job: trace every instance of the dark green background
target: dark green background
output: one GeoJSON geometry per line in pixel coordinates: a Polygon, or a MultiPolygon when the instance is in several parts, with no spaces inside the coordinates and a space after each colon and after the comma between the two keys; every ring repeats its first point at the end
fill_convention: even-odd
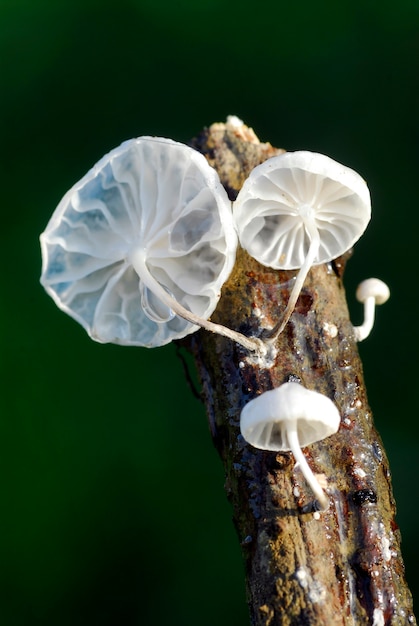
{"type": "Polygon", "coordinates": [[[320,151],[358,170],[368,181],[373,199],[373,219],[348,266],[345,283],[354,324],[363,316],[353,294],[358,281],[375,275],[389,282],[393,298],[378,312],[375,333],[360,346],[370,401],[391,462],[408,579],[415,595],[419,591],[417,526],[419,458],[417,254],[418,250],[419,0],[261,2],[214,0],[30,1],[0,0],[1,249],[0,536],[0,621],[7,626],[117,626],[121,625],[244,626],[248,623],[240,553],[223,487],[223,471],[209,436],[204,409],[190,393],[173,346],[152,350],[95,345],[76,323],[59,311],[39,286],[40,260],[38,237],[63,193],[108,151],[129,137],[150,133],[186,142],[206,125],[235,113],[251,125],[262,140],[286,148],[320,151]]]}

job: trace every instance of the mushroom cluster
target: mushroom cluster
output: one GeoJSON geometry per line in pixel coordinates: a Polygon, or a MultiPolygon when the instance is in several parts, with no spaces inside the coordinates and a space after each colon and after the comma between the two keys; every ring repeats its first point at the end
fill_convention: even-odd
{"type": "MultiPolygon", "coordinates": [[[[194,332],[200,327],[227,337],[259,356],[264,356],[288,323],[311,266],[334,260],[350,249],[366,229],[371,215],[371,202],[367,185],[359,174],[324,155],[305,151],[289,152],[271,158],[252,170],[232,206],[216,172],[199,152],[183,144],[164,138],[146,136],[126,141],[104,157],[64,195],[40,238],[42,255],[41,283],[59,307],[79,322],[95,341],[150,347],[160,346],[194,332]],[[278,323],[261,338],[249,337],[209,320],[217,305],[222,287],[234,265],[238,240],[251,256],[264,265],[275,269],[298,270],[287,304],[278,323]]],[[[340,422],[339,412],[330,398],[292,382],[263,393],[244,406],[240,418],[241,432],[246,442],[259,449],[292,452],[322,509],[328,508],[328,499],[300,449],[337,432],[340,422]]],[[[369,279],[358,286],[357,297],[364,305],[364,323],[354,327],[355,340],[362,341],[370,333],[374,320],[375,305],[385,302],[389,296],[389,288],[379,279],[369,279]]],[[[242,121],[232,115],[226,122],[235,129],[242,121]]]]}
{"type": "MultiPolygon", "coordinates": [[[[349,250],[365,231],[371,216],[371,204],[369,190],[364,180],[354,171],[321,154],[300,151],[285,153],[267,160],[252,171],[239,193],[233,211],[240,243],[247,252],[262,264],[276,269],[299,270],[281,319],[265,336],[266,342],[274,342],[285,327],[290,318],[311,266],[331,261],[349,250]]],[[[240,416],[241,433],[246,442],[257,448],[268,451],[291,451],[322,510],[327,510],[329,503],[328,498],[300,449],[336,433],[341,422],[338,410],[330,398],[291,382],[263,393],[244,406],[240,416]]],[[[360,284],[356,296],[364,305],[364,323],[354,328],[355,339],[360,342],[370,334],[374,320],[375,305],[384,303],[390,297],[387,285],[377,279],[370,279],[360,284]]]]}
{"type": "MultiPolygon", "coordinates": [[[[183,144],[164,138],[144,136],[125,142],[104,157],[65,194],[41,236],[42,264],[41,283],[59,307],[83,325],[91,337],[97,341],[149,347],[160,346],[203,328],[223,335],[261,356],[265,354],[288,322],[311,266],[332,260],[347,251],[365,231],[371,215],[370,195],[364,180],[355,172],[324,155],[305,151],[289,152],[271,158],[252,170],[232,206],[216,172],[199,152],[183,144]],[[234,266],[237,244],[236,230],[241,245],[259,262],[275,269],[299,269],[287,304],[279,321],[262,339],[244,335],[209,320],[217,305],[222,287],[234,266]]],[[[374,317],[374,305],[387,299],[381,293],[373,300],[365,298],[366,322],[353,330],[358,342],[368,336],[374,317]]]]}

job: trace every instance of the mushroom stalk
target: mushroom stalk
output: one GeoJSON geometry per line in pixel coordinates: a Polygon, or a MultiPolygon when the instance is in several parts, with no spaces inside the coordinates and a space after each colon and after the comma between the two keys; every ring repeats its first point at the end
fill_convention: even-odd
{"type": "Polygon", "coordinates": [[[364,302],[364,320],[362,325],[354,327],[354,330],[356,341],[362,341],[369,336],[371,332],[374,325],[376,300],[375,297],[372,296],[367,298],[364,302]]]}
{"type": "Polygon", "coordinates": [[[226,337],[237,343],[246,349],[252,352],[256,352],[259,356],[263,356],[267,351],[263,342],[256,337],[250,338],[238,332],[219,324],[214,323],[202,318],[183,307],[177,300],[166,291],[152,275],[147,266],[145,252],[142,250],[136,250],[130,255],[130,260],[141,281],[168,307],[176,314],[192,324],[197,325],[209,331],[226,337]]]}
{"type": "Polygon", "coordinates": [[[386,302],[390,296],[390,291],[386,283],[376,278],[370,278],[361,282],[358,286],[356,293],[357,300],[364,304],[364,320],[361,326],[354,326],[354,333],[356,341],[361,341],[368,337],[373,327],[375,318],[375,307],[386,302]]]}
{"type": "Polygon", "coordinates": [[[308,251],[303,263],[298,273],[287,304],[283,314],[282,318],[265,336],[269,343],[274,343],[284,329],[292,314],[308,273],[316,258],[320,244],[320,238],[318,230],[313,219],[308,214],[305,224],[306,230],[310,238],[310,243],[308,251]]]}
{"type": "Polygon", "coordinates": [[[329,501],[325,493],[321,487],[313,472],[308,464],[306,459],[301,449],[298,437],[297,427],[296,423],[292,424],[287,424],[287,430],[286,437],[289,447],[293,454],[295,459],[299,464],[305,479],[311,488],[313,493],[320,505],[322,511],[326,511],[329,506],[329,501]]]}

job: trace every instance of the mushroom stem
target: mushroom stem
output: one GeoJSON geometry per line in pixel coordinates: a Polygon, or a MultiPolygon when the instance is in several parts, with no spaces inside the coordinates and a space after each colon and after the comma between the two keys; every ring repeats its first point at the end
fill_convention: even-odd
{"type": "Polygon", "coordinates": [[[174,297],[170,295],[152,275],[147,267],[145,251],[139,250],[135,250],[130,257],[131,262],[141,281],[168,307],[176,314],[192,324],[197,325],[209,331],[226,337],[237,343],[246,349],[252,352],[256,352],[259,356],[264,356],[267,351],[266,347],[262,341],[256,337],[250,338],[238,332],[200,317],[190,311],[181,305],[174,297]]]}
{"type": "Polygon", "coordinates": [[[386,283],[376,278],[370,278],[361,282],[358,286],[356,293],[357,300],[364,304],[364,320],[362,325],[354,327],[354,333],[356,341],[361,341],[368,337],[374,325],[375,313],[375,307],[386,302],[390,296],[390,291],[386,283]]]}
{"type": "Polygon", "coordinates": [[[305,225],[310,238],[310,243],[308,251],[303,263],[298,273],[287,304],[281,320],[265,335],[266,339],[269,343],[274,343],[284,329],[292,314],[308,273],[316,257],[320,243],[320,236],[313,219],[307,219],[305,225]]]}
{"type": "Polygon", "coordinates": [[[354,330],[356,341],[361,341],[368,337],[372,330],[374,324],[375,316],[375,311],[376,301],[374,296],[365,299],[364,304],[364,320],[362,325],[354,327],[354,330]]]}
{"type": "Polygon", "coordinates": [[[287,439],[288,445],[294,456],[296,461],[299,463],[302,472],[313,493],[321,507],[321,511],[326,511],[329,506],[329,501],[326,495],[308,464],[306,459],[301,449],[298,437],[297,429],[295,424],[292,426],[288,424],[287,427],[287,439]]]}

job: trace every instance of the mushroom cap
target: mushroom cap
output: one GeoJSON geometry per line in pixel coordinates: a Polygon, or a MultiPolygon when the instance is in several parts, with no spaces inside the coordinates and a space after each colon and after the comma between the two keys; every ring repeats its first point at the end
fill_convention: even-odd
{"type": "Polygon", "coordinates": [[[328,397],[318,392],[310,390],[295,382],[290,382],[263,393],[246,404],[241,412],[240,423],[241,433],[245,440],[256,448],[273,451],[290,451],[287,439],[287,429],[295,426],[301,447],[309,445],[337,432],[340,424],[340,417],[337,407],[328,397]]]}
{"type": "Polygon", "coordinates": [[[390,292],[389,288],[386,283],[376,278],[370,278],[361,282],[358,286],[356,293],[356,297],[358,301],[362,303],[370,297],[374,297],[376,304],[380,305],[384,303],[388,300],[390,296],[390,292]]]}
{"type": "Polygon", "coordinates": [[[320,235],[320,244],[314,264],[328,262],[346,252],[360,237],[366,228],[371,216],[371,204],[369,190],[363,178],[353,170],[324,155],[307,151],[289,152],[270,158],[252,170],[239,193],[233,207],[233,213],[240,242],[250,255],[264,265],[277,269],[296,269],[302,266],[308,251],[310,240],[304,224],[307,219],[313,219],[320,235]]]}
{"type": "Polygon", "coordinates": [[[147,268],[154,279],[185,308],[207,320],[219,301],[221,287],[229,275],[234,264],[237,244],[230,202],[216,172],[201,154],[186,145],[164,138],[143,136],[125,142],[105,156],[78,182],[63,197],[40,238],[42,255],[41,283],[58,306],[81,324],[93,339],[102,343],[110,342],[119,344],[153,347],[162,345],[196,331],[198,327],[176,315],[142,282],[129,259],[134,251],[142,250],[147,268]]]}

